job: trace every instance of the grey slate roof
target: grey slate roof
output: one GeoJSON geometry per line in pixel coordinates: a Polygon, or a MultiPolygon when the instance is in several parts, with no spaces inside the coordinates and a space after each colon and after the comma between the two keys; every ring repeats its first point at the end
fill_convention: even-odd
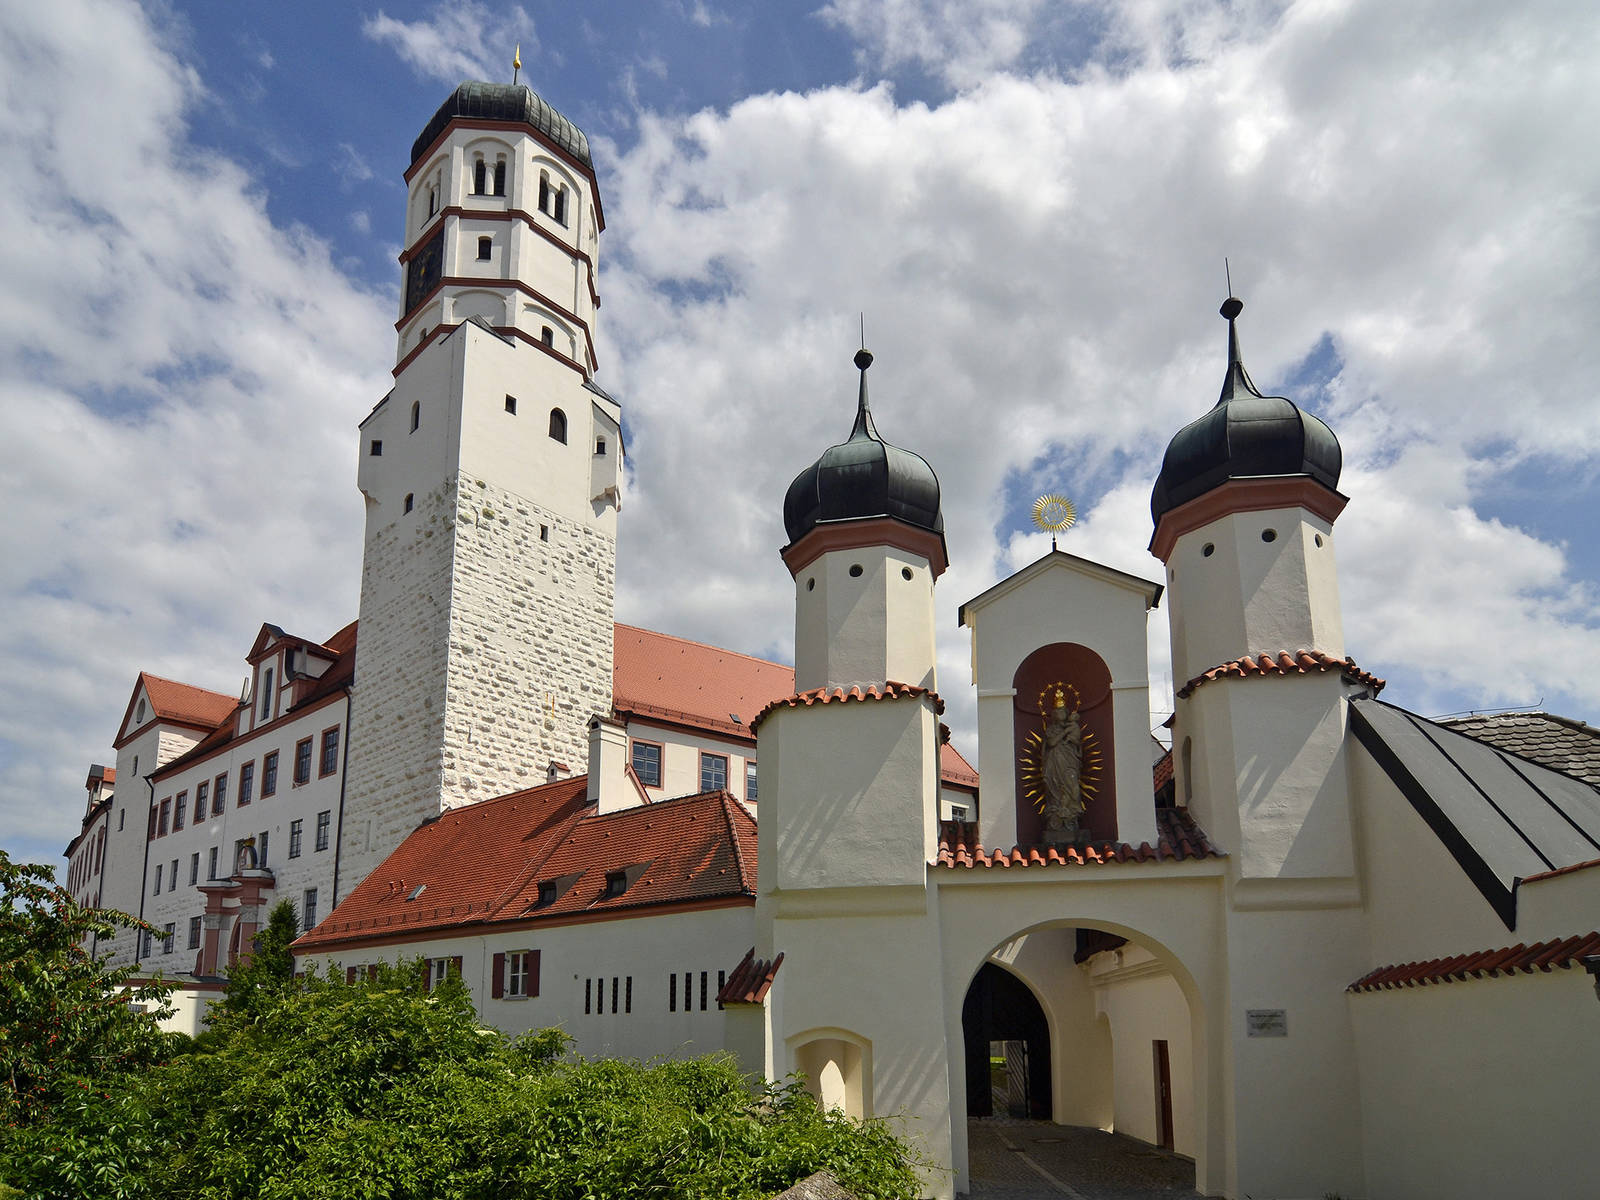
{"type": "Polygon", "coordinates": [[[1546,767],[1461,732],[1374,699],[1352,699],[1350,703],[1352,731],[1431,828],[1510,930],[1515,928],[1517,886],[1522,878],[1600,858],[1600,790],[1581,780],[1546,767]]]}
{"type": "Polygon", "coordinates": [[[1600,730],[1585,723],[1543,712],[1514,712],[1449,718],[1438,722],[1449,728],[1517,755],[1600,786],[1600,730]]]}

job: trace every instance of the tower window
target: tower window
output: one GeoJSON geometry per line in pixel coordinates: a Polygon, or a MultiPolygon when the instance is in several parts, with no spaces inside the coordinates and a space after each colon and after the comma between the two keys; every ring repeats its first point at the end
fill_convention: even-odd
{"type": "Polygon", "coordinates": [[[410,431],[414,432],[418,430],[420,423],[420,401],[415,401],[411,407],[410,418],[410,431]]]}
{"type": "Polygon", "coordinates": [[[382,456],[382,452],[383,444],[381,439],[373,439],[370,444],[370,455],[374,457],[382,456]]]}
{"type": "Polygon", "coordinates": [[[1205,557],[1209,557],[1213,555],[1215,551],[1215,544],[1208,542],[1202,546],[1202,555],[1205,557]]]}
{"type": "Polygon", "coordinates": [[[477,259],[480,261],[488,261],[491,256],[492,238],[485,236],[478,239],[477,259]]]}
{"type": "Polygon", "coordinates": [[[436,185],[430,187],[428,197],[428,214],[430,217],[438,212],[438,189],[436,185]]]}
{"type": "Polygon", "coordinates": [[[849,569],[848,573],[852,578],[860,577],[863,573],[864,569],[861,564],[852,564],[849,569]]]}
{"type": "Polygon", "coordinates": [[[548,173],[541,172],[539,184],[538,205],[539,210],[547,214],[550,212],[550,204],[551,190],[548,173]]]}
{"type": "Polygon", "coordinates": [[[1267,529],[1262,532],[1261,537],[1264,543],[1269,543],[1275,541],[1278,535],[1276,530],[1272,529],[1267,529]]]}
{"type": "Polygon", "coordinates": [[[409,513],[413,511],[414,503],[414,494],[408,493],[404,496],[403,509],[404,513],[409,513]]]}
{"type": "Polygon", "coordinates": [[[901,573],[904,580],[911,581],[914,577],[912,570],[908,567],[903,567],[901,573]]]}
{"type": "Polygon", "coordinates": [[[551,327],[547,326],[542,326],[540,336],[541,343],[546,347],[553,348],[553,331],[551,327]]]}
{"type": "Polygon", "coordinates": [[[564,184],[556,189],[554,197],[553,216],[558,223],[567,224],[566,212],[567,208],[567,189],[564,184]]]}
{"type": "Polygon", "coordinates": [[[1322,536],[1319,533],[1314,536],[1314,542],[1316,547],[1321,548],[1324,544],[1322,536]]]}
{"type": "Polygon", "coordinates": [[[539,528],[539,535],[542,542],[549,542],[549,525],[541,524],[539,528]]]}
{"type": "Polygon", "coordinates": [[[607,452],[606,440],[603,438],[597,438],[595,448],[595,454],[598,456],[604,456],[607,452]]]}
{"type": "Polygon", "coordinates": [[[806,585],[807,591],[812,591],[815,587],[815,578],[813,577],[807,579],[806,585]]]}
{"type": "Polygon", "coordinates": [[[482,195],[486,193],[487,171],[487,166],[483,158],[478,158],[475,163],[474,170],[474,194],[482,195]]]}
{"type": "Polygon", "coordinates": [[[493,195],[498,196],[504,196],[506,181],[506,161],[502,158],[496,162],[494,170],[494,182],[493,195]]]}
{"type": "Polygon", "coordinates": [[[563,444],[567,444],[567,417],[561,409],[555,408],[550,412],[548,433],[549,437],[563,444]]]}
{"type": "Polygon", "coordinates": [[[509,394],[505,396],[504,407],[506,412],[514,416],[517,411],[517,399],[509,394]]]}

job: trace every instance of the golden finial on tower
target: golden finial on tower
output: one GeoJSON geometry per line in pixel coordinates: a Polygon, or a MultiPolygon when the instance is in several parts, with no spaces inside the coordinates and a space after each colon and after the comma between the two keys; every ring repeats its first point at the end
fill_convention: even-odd
{"type": "Polygon", "coordinates": [[[520,57],[520,43],[518,43],[515,50],[513,63],[514,69],[514,75],[513,80],[514,86],[518,81],[518,77],[522,63],[520,57]]]}
{"type": "Polygon", "coordinates": [[[1034,503],[1032,511],[1033,521],[1036,527],[1052,534],[1052,550],[1056,550],[1056,535],[1071,527],[1076,521],[1076,512],[1073,503],[1061,494],[1048,493],[1039,497],[1034,503]]]}

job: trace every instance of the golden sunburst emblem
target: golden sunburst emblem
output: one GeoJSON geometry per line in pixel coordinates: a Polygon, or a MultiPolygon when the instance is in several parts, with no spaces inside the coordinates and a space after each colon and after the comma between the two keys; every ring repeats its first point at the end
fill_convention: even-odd
{"type": "Polygon", "coordinates": [[[1038,529],[1054,534],[1064,531],[1073,526],[1076,520],[1076,512],[1075,507],[1070,500],[1060,494],[1048,493],[1037,498],[1032,507],[1032,520],[1038,529]]]}
{"type": "MultiPolygon", "coordinates": [[[[1028,732],[1019,758],[1020,780],[1024,795],[1031,806],[1042,815],[1046,804],[1042,728],[1028,732]]],[[[1083,803],[1087,806],[1096,796],[1103,771],[1103,755],[1097,736],[1085,727],[1082,731],[1080,784],[1083,803]]],[[[1038,705],[1041,716],[1047,716],[1058,694],[1070,710],[1081,714],[1081,695],[1070,682],[1056,681],[1046,685],[1039,693],[1038,705]]]]}

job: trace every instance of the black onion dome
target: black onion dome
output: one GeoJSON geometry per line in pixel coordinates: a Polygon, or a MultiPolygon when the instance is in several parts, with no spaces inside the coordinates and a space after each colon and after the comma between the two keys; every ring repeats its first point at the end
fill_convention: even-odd
{"type": "Polygon", "coordinates": [[[1229,363],[1218,403],[1208,412],[1179,431],[1170,442],[1150,500],[1153,519],[1158,523],[1164,514],[1232,479],[1307,475],[1330,489],[1336,489],[1343,458],[1337,438],[1325,423],[1286,398],[1262,396],[1242,364],[1235,321],[1244,304],[1231,296],[1219,310],[1229,323],[1229,363]]]}
{"type": "Polygon", "coordinates": [[[468,118],[522,123],[537,131],[589,168],[593,166],[587,136],[575,125],[525,85],[467,81],[461,83],[435,113],[413,145],[411,162],[414,166],[454,118],[468,118]]]}
{"type": "Polygon", "coordinates": [[[821,523],[888,516],[941,535],[943,531],[939,482],[933,469],[921,456],[885,442],[877,432],[868,403],[866,371],[874,356],[863,348],[854,358],[861,373],[857,418],[848,440],[825,451],[818,460],[800,473],[789,486],[784,503],[784,520],[791,545],[821,523]]]}

